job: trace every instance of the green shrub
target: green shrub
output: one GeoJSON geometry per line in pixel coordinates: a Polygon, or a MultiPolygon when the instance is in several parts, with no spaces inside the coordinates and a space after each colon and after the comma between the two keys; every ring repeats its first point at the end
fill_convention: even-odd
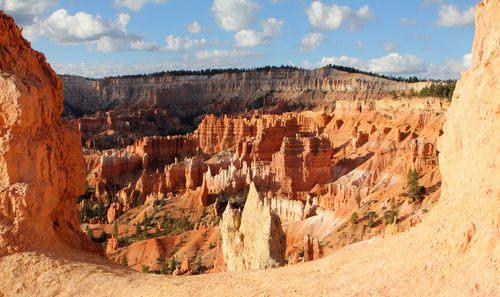
{"type": "Polygon", "coordinates": [[[353,224],[357,224],[358,222],[358,215],[356,211],[354,211],[351,216],[350,218],[350,222],[353,224]]]}

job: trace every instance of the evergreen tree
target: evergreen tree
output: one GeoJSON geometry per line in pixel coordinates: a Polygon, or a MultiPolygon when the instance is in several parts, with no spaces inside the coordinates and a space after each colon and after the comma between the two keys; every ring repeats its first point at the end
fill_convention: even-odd
{"type": "Polygon", "coordinates": [[[118,228],[117,221],[115,221],[113,227],[113,234],[116,236],[114,237],[118,237],[118,228]]]}
{"type": "Polygon", "coordinates": [[[168,263],[165,261],[163,261],[161,266],[160,273],[163,274],[168,274],[169,270],[168,263]]]}
{"type": "Polygon", "coordinates": [[[418,172],[414,169],[409,169],[407,178],[408,196],[415,201],[416,200],[421,198],[420,194],[420,190],[418,178],[418,172]]]}
{"type": "Polygon", "coordinates": [[[358,222],[358,215],[356,211],[354,211],[351,216],[350,221],[353,224],[357,224],[358,222]]]}
{"type": "Polygon", "coordinates": [[[97,214],[98,218],[101,223],[103,223],[105,222],[106,212],[104,205],[104,203],[102,199],[99,199],[98,201],[97,214]]]}
{"type": "Polygon", "coordinates": [[[175,271],[176,267],[177,267],[177,263],[175,257],[172,257],[171,259],[170,266],[170,270],[171,272],[175,271]]]}
{"type": "Polygon", "coordinates": [[[143,222],[144,232],[147,232],[148,231],[149,223],[150,225],[150,220],[147,214],[147,212],[144,213],[143,222]]]}
{"type": "Polygon", "coordinates": [[[127,255],[123,255],[123,257],[121,259],[121,264],[125,266],[128,266],[128,260],[126,256],[127,255]]]}
{"type": "Polygon", "coordinates": [[[138,224],[137,223],[136,228],[135,235],[136,237],[140,235],[142,231],[141,228],[142,227],[138,224]]]}

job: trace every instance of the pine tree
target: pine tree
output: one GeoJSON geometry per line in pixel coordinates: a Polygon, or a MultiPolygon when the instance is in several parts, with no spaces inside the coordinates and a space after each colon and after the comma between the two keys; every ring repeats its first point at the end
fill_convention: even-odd
{"type": "Polygon", "coordinates": [[[147,212],[144,213],[143,221],[144,231],[146,232],[148,231],[148,227],[150,223],[150,220],[147,214],[147,212]]]}
{"type": "Polygon", "coordinates": [[[358,222],[358,215],[356,211],[354,211],[351,216],[350,221],[353,224],[357,224],[358,222]]]}
{"type": "Polygon", "coordinates": [[[170,270],[171,272],[175,271],[176,267],[177,267],[177,263],[175,257],[172,257],[171,259],[170,266],[170,270]]]}
{"type": "Polygon", "coordinates": [[[126,256],[127,255],[123,255],[123,257],[121,259],[121,264],[125,266],[128,266],[128,260],[126,256]]]}
{"type": "Polygon", "coordinates": [[[415,201],[416,200],[420,198],[420,195],[419,190],[420,190],[418,178],[418,172],[414,169],[409,169],[407,178],[408,196],[415,201]]]}
{"type": "Polygon", "coordinates": [[[117,221],[115,221],[113,227],[113,234],[116,236],[114,237],[118,237],[118,228],[117,221]]]}
{"type": "Polygon", "coordinates": [[[169,270],[168,263],[165,261],[163,261],[161,266],[160,273],[163,274],[168,274],[169,270]]]}
{"type": "Polygon", "coordinates": [[[136,226],[135,236],[139,236],[141,233],[142,232],[141,227],[138,223],[136,226]]]}

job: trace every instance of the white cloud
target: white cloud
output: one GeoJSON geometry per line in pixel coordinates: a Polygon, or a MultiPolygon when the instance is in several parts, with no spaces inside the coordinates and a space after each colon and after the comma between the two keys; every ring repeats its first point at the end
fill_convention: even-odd
{"type": "Polygon", "coordinates": [[[368,5],[363,6],[357,11],[353,11],[349,6],[340,6],[333,4],[330,6],[318,1],[314,1],[306,10],[306,14],[308,17],[310,25],[315,28],[326,31],[336,30],[339,29],[343,22],[347,22],[349,30],[351,31],[364,28],[366,22],[375,19],[375,15],[368,5]]]}
{"type": "Polygon", "coordinates": [[[158,49],[156,42],[152,41],[153,42],[146,42],[142,40],[135,40],[137,41],[132,41],[130,44],[131,49],[136,50],[150,51],[154,51],[158,49]]]}
{"type": "Polygon", "coordinates": [[[193,22],[193,23],[186,26],[189,32],[193,34],[198,34],[204,32],[202,31],[207,31],[207,28],[202,26],[196,21],[193,22]]]}
{"type": "Polygon", "coordinates": [[[356,45],[360,50],[364,50],[365,49],[365,45],[362,41],[358,41],[357,43],[356,41],[356,45]]]}
{"type": "Polygon", "coordinates": [[[182,58],[155,59],[139,61],[131,63],[119,62],[102,61],[91,63],[82,62],[72,63],[60,63],[51,61],[51,65],[58,74],[66,74],[77,75],[87,77],[101,77],[140,74],[145,74],[165,71],[182,69],[187,70],[195,70],[212,68],[247,68],[252,66],[252,63],[247,63],[248,59],[253,58],[258,56],[250,52],[216,50],[208,52],[213,54],[207,54],[204,59],[199,60],[193,59],[190,56],[182,58]]]}
{"type": "Polygon", "coordinates": [[[324,39],[323,34],[319,33],[313,33],[311,32],[302,37],[301,42],[299,46],[299,51],[302,52],[309,52],[314,50],[318,48],[323,40],[324,39]]]}
{"type": "Polygon", "coordinates": [[[207,45],[207,40],[205,38],[199,39],[192,39],[188,38],[176,37],[170,34],[166,39],[166,46],[159,49],[159,51],[164,52],[185,52],[197,48],[207,45]]]}
{"type": "Polygon", "coordinates": [[[472,54],[468,53],[461,58],[463,59],[457,60],[452,58],[448,59],[443,63],[439,65],[429,65],[428,72],[421,74],[425,77],[444,79],[456,79],[460,77],[460,73],[470,68],[472,60],[472,54]]]}
{"type": "Polygon", "coordinates": [[[236,45],[238,47],[250,47],[268,44],[273,37],[281,35],[281,26],[286,22],[280,21],[274,18],[270,18],[265,20],[261,23],[263,30],[260,32],[251,29],[249,30],[246,29],[238,31],[235,35],[236,45]]]}
{"type": "Polygon", "coordinates": [[[178,53],[187,52],[191,50],[203,47],[208,45],[208,41],[204,38],[198,39],[193,39],[171,35],[165,38],[166,44],[163,46],[158,46],[156,42],[146,42],[142,40],[138,40],[130,42],[130,48],[134,50],[139,50],[157,52],[170,53],[168,52],[178,53]]]}
{"type": "Polygon", "coordinates": [[[112,51],[122,49],[125,44],[129,41],[141,39],[134,35],[130,35],[126,30],[126,26],[130,19],[130,15],[122,13],[118,15],[115,21],[103,21],[100,16],[94,16],[83,12],[79,12],[74,15],[70,15],[65,9],[59,9],[53,13],[46,19],[39,20],[36,24],[26,27],[23,33],[29,40],[35,40],[41,36],[47,37],[59,44],[66,45],[74,45],[85,44],[91,49],[98,51],[112,51]]]}
{"type": "Polygon", "coordinates": [[[401,25],[406,26],[412,26],[416,25],[417,21],[417,19],[415,18],[409,19],[405,17],[403,17],[402,19],[401,17],[400,23],[401,25]]]}
{"type": "Polygon", "coordinates": [[[390,53],[395,52],[400,46],[391,42],[385,42],[381,43],[380,42],[380,46],[384,49],[385,52],[390,53]]]}
{"type": "Polygon", "coordinates": [[[161,3],[165,3],[168,1],[166,0],[114,0],[114,4],[117,6],[122,7],[126,7],[132,10],[138,11],[139,10],[145,5],[149,2],[155,3],[157,4],[161,3]]]}
{"type": "Polygon", "coordinates": [[[123,75],[153,73],[175,68],[177,64],[173,64],[166,62],[160,62],[156,61],[153,63],[124,63],[104,61],[105,62],[89,63],[82,62],[80,63],[64,63],[52,62],[51,65],[58,74],[68,74],[89,77],[99,77],[123,75]]]}
{"type": "Polygon", "coordinates": [[[439,20],[434,23],[439,26],[447,27],[454,26],[461,26],[474,27],[474,17],[475,7],[471,6],[463,12],[460,12],[456,5],[450,4],[442,4],[438,10],[439,20]]]}
{"type": "Polygon", "coordinates": [[[254,53],[250,51],[232,50],[233,51],[225,50],[220,50],[217,49],[209,51],[209,50],[198,51],[195,55],[196,60],[219,60],[239,58],[249,58],[256,57],[258,56],[254,53]]]}
{"type": "Polygon", "coordinates": [[[236,31],[241,30],[246,28],[255,21],[256,17],[256,12],[260,7],[257,3],[251,0],[214,0],[213,4],[211,8],[215,15],[217,21],[221,28],[227,31],[236,31]]]}
{"type": "Polygon", "coordinates": [[[0,0],[0,8],[13,17],[16,23],[21,26],[33,24],[37,18],[45,14],[50,6],[56,3],[59,0],[0,0]]]}
{"type": "Polygon", "coordinates": [[[388,75],[414,75],[425,78],[438,79],[456,79],[460,77],[460,72],[469,68],[471,64],[471,54],[466,54],[461,60],[451,59],[446,60],[444,63],[437,65],[427,63],[422,59],[414,55],[402,55],[398,53],[392,53],[385,56],[368,60],[345,56],[337,57],[323,57],[321,61],[313,65],[308,61],[303,61],[302,66],[306,68],[311,68],[322,67],[331,64],[352,67],[365,71],[388,75]]]}

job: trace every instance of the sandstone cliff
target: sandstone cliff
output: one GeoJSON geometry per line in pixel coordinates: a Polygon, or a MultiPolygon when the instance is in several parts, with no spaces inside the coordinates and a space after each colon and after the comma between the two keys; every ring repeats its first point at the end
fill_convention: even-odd
{"type": "Polygon", "coordinates": [[[281,223],[279,218],[261,198],[254,184],[252,183],[249,190],[247,199],[242,213],[237,209],[232,208],[231,204],[228,205],[224,213],[221,227],[222,241],[222,249],[227,267],[227,271],[234,271],[264,269],[280,266],[284,264],[285,240],[285,236],[281,228],[281,223]]]}
{"type": "Polygon", "coordinates": [[[12,19],[0,10],[0,193],[0,256],[10,253],[34,249],[60,249],[65,246],[85,250],[100,251],[81,233],[74,198],[83,192],[84,167],[79,134],[76,127],[71,126],[60,118],[62,111],[62,82],[46,62],[44,55],[31,49],[30,44],[21,36],[21,32],[12,19]]]}

